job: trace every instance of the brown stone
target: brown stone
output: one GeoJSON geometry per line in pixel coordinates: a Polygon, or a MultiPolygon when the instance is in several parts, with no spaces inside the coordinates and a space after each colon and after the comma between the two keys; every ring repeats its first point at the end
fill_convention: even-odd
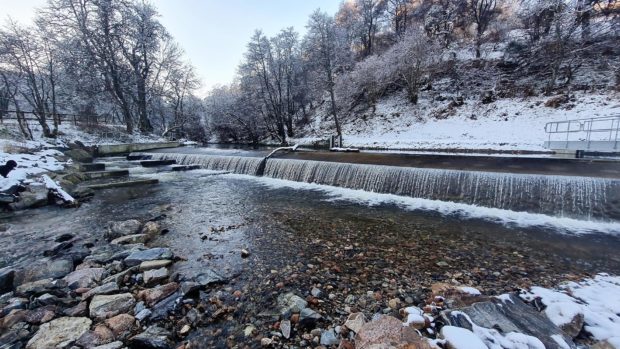
{"type": "Polygon", "coordinates": [[[63,313],[64,315],[72,317],[81,317],[87,315],[87,312],[88,306],[86,302],[81,302],[75,306],[71,308],[65,309],[63,313]]]}
{"type": "Polygon", "coordinates": [[[114,335],[111,330],[104,325],[101,324],[96,326],[92,331],[87,331],[77,340],[76,344],[88,348],[98,346],[110,343],[114,341],[114,335]]]}
{"type": "Polygon", "coordinates": [[[158,286],[154,288],[148,289],[143,290],[138,293],[138,299],[142,300],[150,306],[152,306],[159,301],[167,297],[175,292],[179,287],[178,283],[173,282],[164,285],[158,286]]]}
{"type": "Polygon", "coordinates": [[[128,314],[120,314],[109,319],[105,321],[106,326],[112,331],[116,340],[123,340],[129,337],[136,328],[136,321],[134,317],[128,314]]]}
{"type": "Polygon", "coordinates": [[[381,316],[376,320],[365,324],[358,332],[355,339],[357,349],[384,348],[393,347],[401,349],[405,348],[410,349],[431,349],[430,344],[418,334],[416,330],[410,327],[405,327],[401,321],[391,316],[381,316]]]}

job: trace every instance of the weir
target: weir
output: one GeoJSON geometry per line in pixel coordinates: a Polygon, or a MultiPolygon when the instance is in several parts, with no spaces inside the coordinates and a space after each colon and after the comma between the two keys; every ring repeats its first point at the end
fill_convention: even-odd
{"type": "Polygon", "coordinates": [[[405,167],[288,159],[228,156],[164,153],[152,153],[154,159],[174,159],[180,164],[198,164],[209,170],[224,170],[239,174],[260,175],[271,178],[333,186],[372,192],[459,203],[502,209],[589,220],[620,220],[620,180],[590,177],[489,172],[405,167]]]}

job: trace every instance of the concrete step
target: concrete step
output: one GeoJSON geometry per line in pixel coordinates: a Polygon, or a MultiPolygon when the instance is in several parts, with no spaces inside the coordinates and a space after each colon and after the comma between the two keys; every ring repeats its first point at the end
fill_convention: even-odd
{"type": "Polygon", "coordinates": [[[103,163],[91,163],[89,164],[79,164],[79,170],[83,172],[102,171],[106,170],[105,169],[105,164],[103,163]]]}
{"type": "Polygon", "coordinates": [[[151,160],[153,156],[149,155],[134,155],[130,154],[126,156],[126,160],[130,161],[141,160],[151,160]]]}
{"type": "Polygon", "coordinates": [[[87,180],[110,178],[128,176],[130,171],[126,170],[111,170],[109,171],[99,171],[85,172],[84,175],[85,175],[87,180]]]}
{"type": "Polygon", "coordinates": [[[86,187],[95,190],[99,190],[113,188],[126,187],[130,187],[144,185],[148,185],[160,183],[158,179],[144,179],[142,180],[134,180],[130,181],[116,182],[100,184],[87,185],[86,187]]]}
{"type": "Polygon", "coordinates": [[[171,169],[173,171],[188,171],[200,169],[202,167],[199,165],[174,165],[176,166],[172,166],[171,169]]]}
{"type": "Polygon", "coordinates": [[[145,161],[140,161],[140,165],[144,167],[152,167],[165,166],[172,165],[176,164],[176,160],[143,160],[145,161]]]}

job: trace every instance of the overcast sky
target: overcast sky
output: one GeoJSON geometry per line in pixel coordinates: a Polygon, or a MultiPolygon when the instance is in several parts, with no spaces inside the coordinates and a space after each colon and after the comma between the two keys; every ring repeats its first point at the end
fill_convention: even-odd
{"type": "MultiPolygon", "coordinates": [[[[255,29],[262,29],[268,35],[273,35],[283,28],[291,26],[303,34],[308,17],[317,7],[333,15],[342,0],[153,0],[161,15],[161,21],[186,51],[188,59],[194,64],[203,83],[202,95],[216,84],[225,84],[231,82],[239,62],[242,58],[245,47],[255,29]]],[[[23,23],[29,23],[33,16],[35,8],[43,6],[47,0],[0,0],[0,14],[2,22],[9,16],[23,23]]]]}

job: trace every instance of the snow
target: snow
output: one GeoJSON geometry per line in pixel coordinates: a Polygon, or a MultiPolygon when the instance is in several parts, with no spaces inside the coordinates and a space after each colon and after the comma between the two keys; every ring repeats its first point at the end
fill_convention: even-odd
{"type": "MultiPolygon", "coordinates": [[[[546,122],[616,115],[620,114],[620,97],[617,92],[603,93],[599,94],[576,92],[570,109],[544,107],[545,102],[551,97],[538,97],[501,99],[489,104],[484,104],[476,100],[466,100],[464,105],[454,109],[455,114],[443,119],[436,119],[433,115],[446,107],[449,101],[441,103],[422,98],[417,106],[411,105],[403,94],[396,94],[378,102],[375,115],[361,115],[352,120],[343,121],[343,143],[348,147],[387,149],[455,149],[548,151],[542,146],[548,137],[544,129],[546,122]]],[[[295,140],[305,145],[325,138],[334,131],[330,119],[317,116],[311,132],[304,137],[295,140]]]]}
{"type": "Polygon", "coordinates": [[[46,189],[47,189],[56,193],[64,202],[71,203],[75,203],[75,199],[60,187],[60,185],[53,180],[48,176],[47,175],[43,175],[42,177],[42,181],[45,185],[46,189]]]}
{"type": "Polygon", "coordinates": [[[459,311],[453,311],[452,314],[462,316],[466,318],[472,326],[473,334],[486,345],[490,349],[545,349],[544,345],[540,340],[535,337],[515,332],[511,332],[503,334],[496,330],[482,327],[475,324],[467,314],[459,311]]]}
{"type": "Polygon", "coordinates": [[[557,334],[556,335],[552,335],[551,338],[559,345],[561,349],[570,349],[570,347],[569,345],[564,339],[561,335],[557,334]]]}
{"type": "Polygon", "coordinates": [[[413,307],[407,307],[404,311],[407,315],[407,320],[404,322],[404,326],[408,326],[412,324],[424,323],[426,322],[426,318],[423,312],[420,308],[411,306],[413,307]]]}
{"type": "Polygon", "coordinates": [[[487,346],[472,332],[464,328],[457,327],[451,326],[444,326],[441,330],[441,334],[445,340],[449,343],[451,348],[458,349],[487,349],[487,346]]]}
{"type": "Polygon", "coordinates": [[[59,171],[64,168],[63,163],[57,160],[55,157],[63,154],[59,151],[51,149],[40,149],[44,144],[37,142],[19,142],[8,140],[0,140],[0,164],[5,164],[8,160],[13,160],[17,162],[18,166],[8,174],[7,178],[0,177],[0,191],[6,190],[13,186],[25,181],[30,177],[51,171],[59,171]]]}
{"type": "Polygon", "coordinates": [[[561,326],[568,323],[578,314],[583,314],[585,323],[584,329],[592,334],[593,338],[600,341],[607,340],[611,342],[615,341],[620,344],[620,306],[620,277],[601,273],[592,278],[576,282],[569,282],[561,285],[555,290],[539,287],[533,287],[529,292],[525,292],[520,296],[526,300],[530,300],[540,296],[542,301],[547,307],[544,312],[554,324],[561,326]]]}
{"type": "Polygon", "coordinates": [[[462,286],[458,288],[461,292],[472,295],[476,296],[481,295],[481,292],[477,289],[473,287],[466,286],[462,286]]]}
{"type": "Polygon", "coordinates": [[[565,217],[558,217],[532,213],[515,211],[442,201],[407,197],[390,194],[384,194],[311,183],[299,182],[263,177],[257,177],[248,175],[228,174],[230,176],[242,179],[256,181],[268,187],[276,189],[281,188],[289,188],[300,190],[318,191],[324,193],[327,201],[345,201],[374,206],[386,204],[398,205],[401,209],[412,210],[433,211],[448,216],[456,216],[462,219],[482,219],[510,226],[525,227],[543,227],[550,228],[562,233],[578,234],[597,233],[604,233],[614,235],[620,235],[620,222],[607,222],[579,220],[565,217]]]}

